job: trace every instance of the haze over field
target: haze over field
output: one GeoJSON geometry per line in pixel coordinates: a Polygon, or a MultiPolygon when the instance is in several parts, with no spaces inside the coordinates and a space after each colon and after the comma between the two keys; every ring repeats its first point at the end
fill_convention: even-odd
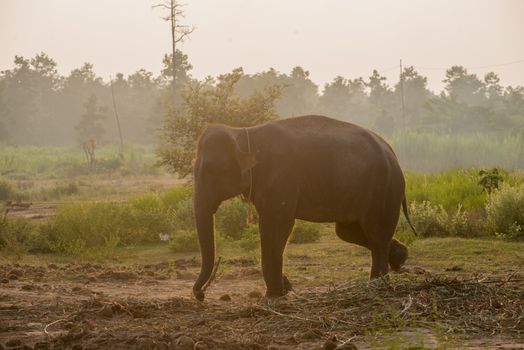
{"type": "MultiPolygon", "coordinates": [[[[517,0],[491,1],[418,1],[346,1],[338,0],[320,1],[236,0],[202,1],[186,0],[186,22],[197,27],[190,39],[180,47],[194,67],[192,74],[194,78],[201,79],[208,75],[216,76],[241,66],[251,74],[272,68],[287,73],[297,64],[310,71],[312,80],[321,87],[338,75],[349,77],[367,77],[376,68],[391,81],[398,78],[398,63],[400,58],[428,78],[429,89],[440,93],[445,70],[454,65],[462,65],[480,76],[494,69],[499,75],[503,85],[524,85],[524,47],[522,43],[524,2],[517,0]],[[519,64],[497,66],[521,60],[519,64]]],[[[160,19],[162,11],[150,7],[158,1],[147,0],[75,1],[1,0],[0,5],[0,71],[11,68],[15,54],[30,57],[42,50],[57,61],[59,72],[65,75],[85,62],[93,62],[95,71],[105,79],[119,71],[129,75],[140,68],[160,73],[163,54],[170,51],[169,25],[160,19]]]]}

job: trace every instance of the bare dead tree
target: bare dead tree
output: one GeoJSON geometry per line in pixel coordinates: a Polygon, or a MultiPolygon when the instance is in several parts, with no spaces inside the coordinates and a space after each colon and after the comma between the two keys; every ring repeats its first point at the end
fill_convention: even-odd
{"type": "Polygon", "coordinates": [[[176,67],[176,48],[177,44],[182,42],[194,31],[195,27],[182,24],[181,21],[185,16],[185,12],[183,8],[186,4],[182,4],[175,0],[161,0],[163,1],[151,7],[156,8],[161,8],[168,12],[168,15],[161,17],[163,20],[170,22],[171,30],[172,52],[172,58],[171,65],[173,77],[172,78],[172,84],[173,104],[175,101],[176,67]]]}

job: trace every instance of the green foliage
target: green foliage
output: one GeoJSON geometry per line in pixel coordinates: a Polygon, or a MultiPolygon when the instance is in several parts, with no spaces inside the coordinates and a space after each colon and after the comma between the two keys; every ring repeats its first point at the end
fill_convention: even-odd
{"type": "MultiPolygon", "coordinates": [[[[188,230],[179,230],[175,231],[172,235],[169,243],[169,247],[175,252],[199,252],[199,245],[197,233],[193,228],[188,230]]],[[[217,249],[221,249],[227,241],[220,233],[215,233],[215,242],[217,249]]]]}
{"type": "MultiPolygon", "coordinates": [[[[34,176],[52,178],[69,178],[86,174],[86,166],[85,155],[80,147],[39,147],[27,146],[19,147],[7,146],[0,148],[0,173],[10,178],[30,177],[34,176]]],[[[125,162],[118,158],[118,147],[114,145],[109,145],[97,149],[97,172],[108,174],[122,172],[129,174],[156,174],[160,171],[155,166],[155,155],[152,147],[135,145],[124,147],[125,162]]]]}
{"type": "Polygon", "coordinates": [[[520,186],[512,187],[506,184],[490,195],[488,203],[486,207],[488,222],[496,235],[510,239],[519,240],[524,240],[524,187],[520,186]]]}
{"type": "Polygon", "coordinates": [[[170,241],[169,246],[174,252],[199,252],[199,247],[198,238],[195,230],[178,230],[172,237],[170,241]]]}
{"type": "Polygon", "coordinates": [[[14,199],[16,191],[10,183],[5,180],[1,179],[0,180],[0,201],[5,201],[14,199]]]}
{"type": "Polygon", "coordinates": [[[479,183],[488,194],[491,194],[493,190],[499,189],[499,185],[503,180],[502,174],[500,174],[497,168],[494,168],[490,170],[480,170],[479,173],[480,178],[479,183]]]}
{"type": "Polygon", "coordinates": [[[174,215],[174,226],[177,231],[182,230],[196,230],[195,223],[195,217],[193,200],[192,196],[183,200],[179,203],[174,215]]]}
{"type": "Polygon", "coordinates": [[[101,121],[107,118],[107,108],[99,107],[97,97],[95,94],[91,93],[84,105],[85,112],[81,117],[80,121],[75,128],[77,130],[80,144],[89,140],[97,140],[99,143],[105,131],[101,121]]]}
{"type": "Polygon", "coordinates": [[[5,219],[0,219],[0,250],[2,254],[11,255],[18,257],[37,247],[35,247],[35,243],[36,227],[30,221],[21,218],[9,219],[3,218],[5,219]]]}
{"type": "Polygon", "coordinates": [[[86,248],[97,247],[105,247],[113,245],[127,245],[159,242],[159,234],[170,234],[174,228],[171,213],[158,207],[150,197],[135,199],[128,205],[104,202],[89,202],[78,204],[66,205],[58,209],[55,217],[50,220],[43,230],[52,251],[72,255],[76,254],[86,248]]]}
{"type": "Polygon", "coordinates": [[[433,205],[428,201],[421,202],[414,202],[410,203],[410,212],[413,223],[417,231],[417,233],[423,237],[438,236],[446,235],[446,226],[448,219],[448,214],[441,205],[433,205]]]}
{"type": "Polygon", "coordinates": [[[456,209],[460,205],[467,209],[482,208],[486,200],[487,196],[478,185],[478,178],[476,170],[460,170],[458,171],[451,171],[435,174],[424,174],[408,173],[406,177],[406,193],[409,201],[423,202],[427,201],[431,203],[440,205],[446,210],[451,211],[456,209]]]}
{"type": "Polygon", "coordinates": [[[244,230],[247,226],[248,204],[244,203],[240,198],[236,197],[222,203],[215,216],[215,221],[217,230],[226,237],[235,240],[240,239],[244,230]]]}
{"type": "Polygon", "coordinates": [[[192,85],[185,94],[182,108],[172,111],[167,115],[162,129],[161,142],[158,152],[160,159],[159,164],[176,173],[181,177],[185,177],[191,173],[195,147],[197,139],[207,123],[222,123],[233,126],[252,126],[275,118],[274,103],[280,94],[280,89],[276,87],[267,87],[262,91],[256,92],[247,98],[242,98],[235,94],[235,86],[244,74],[242,69],[237,69],[230,73],[219,76],[216,81],[212,80],[202,83],[198,82],[192,85]]]}
{"type": "Polygon", "coordinates": [[[193,192],[192,186],[178,186],[170,189],[160,195],[160,197],[163,203],[164,207],[173,210],[177,210],[181,202],[191,197],[193,192]]]}
{"type": "MultiPolygon", "coordinates": [[[[417,232],[421,237],[442,236],[475,237],[486,235],[487,231],[483,214],[484,208],[466,211],[460,204],[453,209],[447,210],[440,204],[434,204],[428,201],[416,202],[412,201],[410,204],[410,215],[417,232]]],[[[401,237],[405,237],[405,233],[411,231],[403,216],[400,219],[398,231],[401,237]]],[[[409,242],[410,238],[406,237],[409,242]]]]}
{"type": "Polygon", "coordinates": [[[300,220],[296,220],[292,233],[291,232],[290,242],[299,244],[304,243],[309,243],[318,241],[320,239],[322,231],[321,226],[318,224],[304,221],[300,220]]]}
{"type": "Polygon", "coordinates": [[[246,251],[251,252],[257,250],[260,246],[260,241],[259,230],[257,225],[250,225],[243,230],[240,238],[238,242],[239,247],[246,251]]]}

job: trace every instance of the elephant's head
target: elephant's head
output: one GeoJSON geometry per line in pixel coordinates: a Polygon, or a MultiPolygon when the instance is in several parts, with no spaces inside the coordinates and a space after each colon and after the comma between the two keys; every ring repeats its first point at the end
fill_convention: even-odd
{"type": "Polygon", "coordinates": [[[246,153],[247,147],[247,130],[231,128],[221,125],[212,125],[205,130],[199,139],[194,169],[195,192],[194,203],[197,229],[202,260],[201,271],[193,287],[193,293],[198,300],[204,300],[202,288],[209,279],[213,270],[215,255],[214,222],[213,216],[222,201],[233,197],[241,193],[250,186],[249,171],[256,163],[255,153],[246,153]],[[239,140],[243,140],[242,144],[246,146],[243,151],[239,144],[239,140]]]}

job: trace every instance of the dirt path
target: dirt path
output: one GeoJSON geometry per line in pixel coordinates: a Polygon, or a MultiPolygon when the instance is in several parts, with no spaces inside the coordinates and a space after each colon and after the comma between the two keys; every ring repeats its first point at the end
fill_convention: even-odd
{"type": "Polygon", "coordinates": [[[393,342],[423,344],[427,349],[442,346],[450,348],[524,348],[524,306],[518,297],[524,290],[521,283],[514,295],[514,286],[506,291],[492,283],[467,285],[447,280],[436,280],[429,283],[417,277],[407,295],[402,284],[364,291],[368,287],[343,286],[337,289],[323,285],[310,285],[308,289],[281,300],[268,302],[261,297],[265,287],[258,267],[242,260],[224,262],[231,266],[208,291],[205,302],[201,303],[191,298],[191,289],[199,263],[193,260],[178,260],[173,263],[129,267],[87,263],[39,266],[8,264],[0,266],[0,348],[13,349],[222,349],[363,349],[393,342]],[[489,295],[492,309],[483,316],[481,308],[471,318],[470,331],[458,335],[460,313],[468,313],[473,304],[468,304],[466,298],[472,286],[480,290],[471,295],[489,295]],[[421,315],[432,302],[438,304],[441,314],[450,319],[449,329],[440,329],[434,321],[436,315],[421,315]],[[482,317],[495,317],[502,327],[493,329],[494,337],[485,333],[491,323],[477,324],[482,317]],[[379,321],[386,322],[378,327],[373,314],[376,310],[399,309],[379,321]],[[449,311],[441,300],[431,301],[431,294],[442,293],[442,301],[450,305],[449,311]],[[455,315],[453,302],[464,307],[455,315]],[[379,301],[388,299],[387,308],[379,301]],[[403,318],[407,324],[387,324],[393,322],[400,323],[403,318]],[[455,316],[459,322],[452,322],[455,316]]]}

